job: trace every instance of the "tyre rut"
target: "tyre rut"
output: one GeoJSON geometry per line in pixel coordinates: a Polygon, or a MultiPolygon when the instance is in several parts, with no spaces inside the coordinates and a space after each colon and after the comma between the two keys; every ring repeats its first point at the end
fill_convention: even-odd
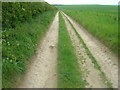
{"type": "Polygon", "coordinates": [[[104,83],[100,76],[99,75],[99,70],[95,69],[94,66],[94,64],[90,61],[92,61],[87,54],[85,48],[84,49],[83,45],[79,40],[74,31],[72,27],[63,14],[63,17],[65,21],[67,29],[69,33],[70,37],[72,41],[72,43],[75,49],[78,60],[79,66],[81,70],[79,71],[82,71],[84,79],[85,80],[86,80],[88,84],[87,83],[86,88],[107,88],[107,87],[104,83]]]}
{"type": "Polygon", "coordinates": [[[89,33],[81,26],[75,21],[70,17],[64,13],[64,14],[73,25],[81,37],[84,41],[86,45],[92,54],[94,56],[101,67],[102,71],[105,73],[108,78],[112,83],[114,88],[117,88],[118,86],[118,57],[114,54],[105,46],[97,39],[94,37],[89,33]]]}

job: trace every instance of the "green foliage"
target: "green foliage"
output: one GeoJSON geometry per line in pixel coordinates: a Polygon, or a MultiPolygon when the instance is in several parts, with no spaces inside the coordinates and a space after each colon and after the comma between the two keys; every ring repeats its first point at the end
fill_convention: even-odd
{"type": "Polygon", "coordinates": [[[70,16],[80,24],[84,27],[91,33],[103,42],[107,47],[111,49],[111,51],[115,52],[117,55],[118,51],[118,18],[119,20],[118,15],[118,8],[117,6],[101,5],[67,5],[63,6],[56,6],[59,8],[64,11],[64,12],[70,16]]]}
{"type": "Polygon", "coordinates": [[[74,49],[72,45],[72,43],[68,34],[67,29],[65,25],[65,23],[61,15],[60,16],[60,22],[59,35],[58,50],[58,69],[57,67],[58,71],[57,69],[58,73],[58,88],[84,88],[85,86],[85,82],[82,77],[82,73],[81,73],[77,62],[77,58],[75,54],[74,49]]]}
{"type": "Polygon", "coordinates": [[[2,74],[3,78],[2,77],[3,84],[3,88],[8,88],[15,87],[17,82],[19,78],[21,78],[24,74],[26,70],[26,67],[29,62],[31,57],[32,57],[35,52],[37,47],[38,47],[38,44],[41,40],[48,28],[55,15],[56,11],[48,11],[40,14],[35,18],[30,20],[30,22],[28,22],[17,24],[15,28],[11,28],[3,30],[2,35],[2,42],[3,44],[2,51],[3,67],[2,65],[3,70],[2,74]]]}
{"type": "Polygon", "coordinates": [[[41,13],[47,11],[53,10],[57,10],[58,9],[45,2],[3,2],[2,5],[2,21],[3,29],[6,28],[15,28],[17,22],[18,23],[22,23],[28,21],[32,18],[35,17],[41,13]]]}

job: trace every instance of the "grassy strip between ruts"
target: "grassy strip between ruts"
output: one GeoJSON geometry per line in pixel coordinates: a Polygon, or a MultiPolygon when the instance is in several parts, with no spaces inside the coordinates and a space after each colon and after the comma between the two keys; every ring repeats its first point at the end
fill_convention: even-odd
{"type": "Polygon", "coordinates": [[[60,14],[59,29],[59,35],[58,50],[58,64],[57,62],[58,66],[57,70],[58,72],[58,88],[84,88],[85,86],[85,82],[82,78],[82,73],[78,70],[80,70],[77,62],[77,58],[75,54],[74,49],[72,45],[72,43],[68,34],[67,29],[65,25],[65,23],[61,15],[60,14]]]}
{"type": "Polygon", "coordinates": [[[39,16],[35,18],[30,20],[30,22],[20,23],[22,24],[17,25],[15,29],[8,29],[3,31],[2,38],[3,39],[2,42],[3,47],[2,48],[2,63],[3,61],[2,69],[3,67],[2,76],[3,76],[2,79],[3,88],[12,88],[16,86],[16,82],[23,76],[24,76],[24,74],[30,61],[30,59],[35,53],[39,43],[40,42],[42,38],[45,34],[49,27],[55,15],[56,11],[46,11],[48,12],[44,12],[40,14],[39,15],[39,16]]]}
{"type": "Polygon", "coordinates": [[[102,71],[100,66],[95,58],[91,53],[89,49],[87,47],[80,35],[78,33],[73,25],[66,16],[64,14],[65,18],[67,18],[67,19],[71,25],[73,29],[80,41],[83,45],[85,49],[87,54],[89,57],[90,59],[91,57],[92,63],[94,63],[95,68],[99,70],[100,71],[100,75],[104,81],[106,85],[110,88],[114,88],[112,86],[112,84],[107,78],[104,72],[102,71]]]}

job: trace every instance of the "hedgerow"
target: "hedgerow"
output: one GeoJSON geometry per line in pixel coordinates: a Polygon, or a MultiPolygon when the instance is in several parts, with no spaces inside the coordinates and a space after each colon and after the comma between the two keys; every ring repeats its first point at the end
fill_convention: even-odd
{"type": "Polygon", "coordinates": [[[46,2],[38,2],[40,3],[36,2],[3,2],[2,5],[2,23],[3,29],[6,28],[15,28],[16,24],[16,23],[20,23],[30,20],[30,19],[35,17],[39,14],[43,12],[58,9],[56,8],[55,7],[51,5],[46,2]]]}

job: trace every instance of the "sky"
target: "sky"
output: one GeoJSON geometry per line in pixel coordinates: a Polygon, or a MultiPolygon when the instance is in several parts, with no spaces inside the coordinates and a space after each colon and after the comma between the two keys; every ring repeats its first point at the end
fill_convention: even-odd
{"type": "Polygon", "coordinates": [[[44,0],[50,4],[63,4],[67,5],[72,4],[96,4],[109,5],[118,5],[118,3],[120,0],[44,0]]]}

